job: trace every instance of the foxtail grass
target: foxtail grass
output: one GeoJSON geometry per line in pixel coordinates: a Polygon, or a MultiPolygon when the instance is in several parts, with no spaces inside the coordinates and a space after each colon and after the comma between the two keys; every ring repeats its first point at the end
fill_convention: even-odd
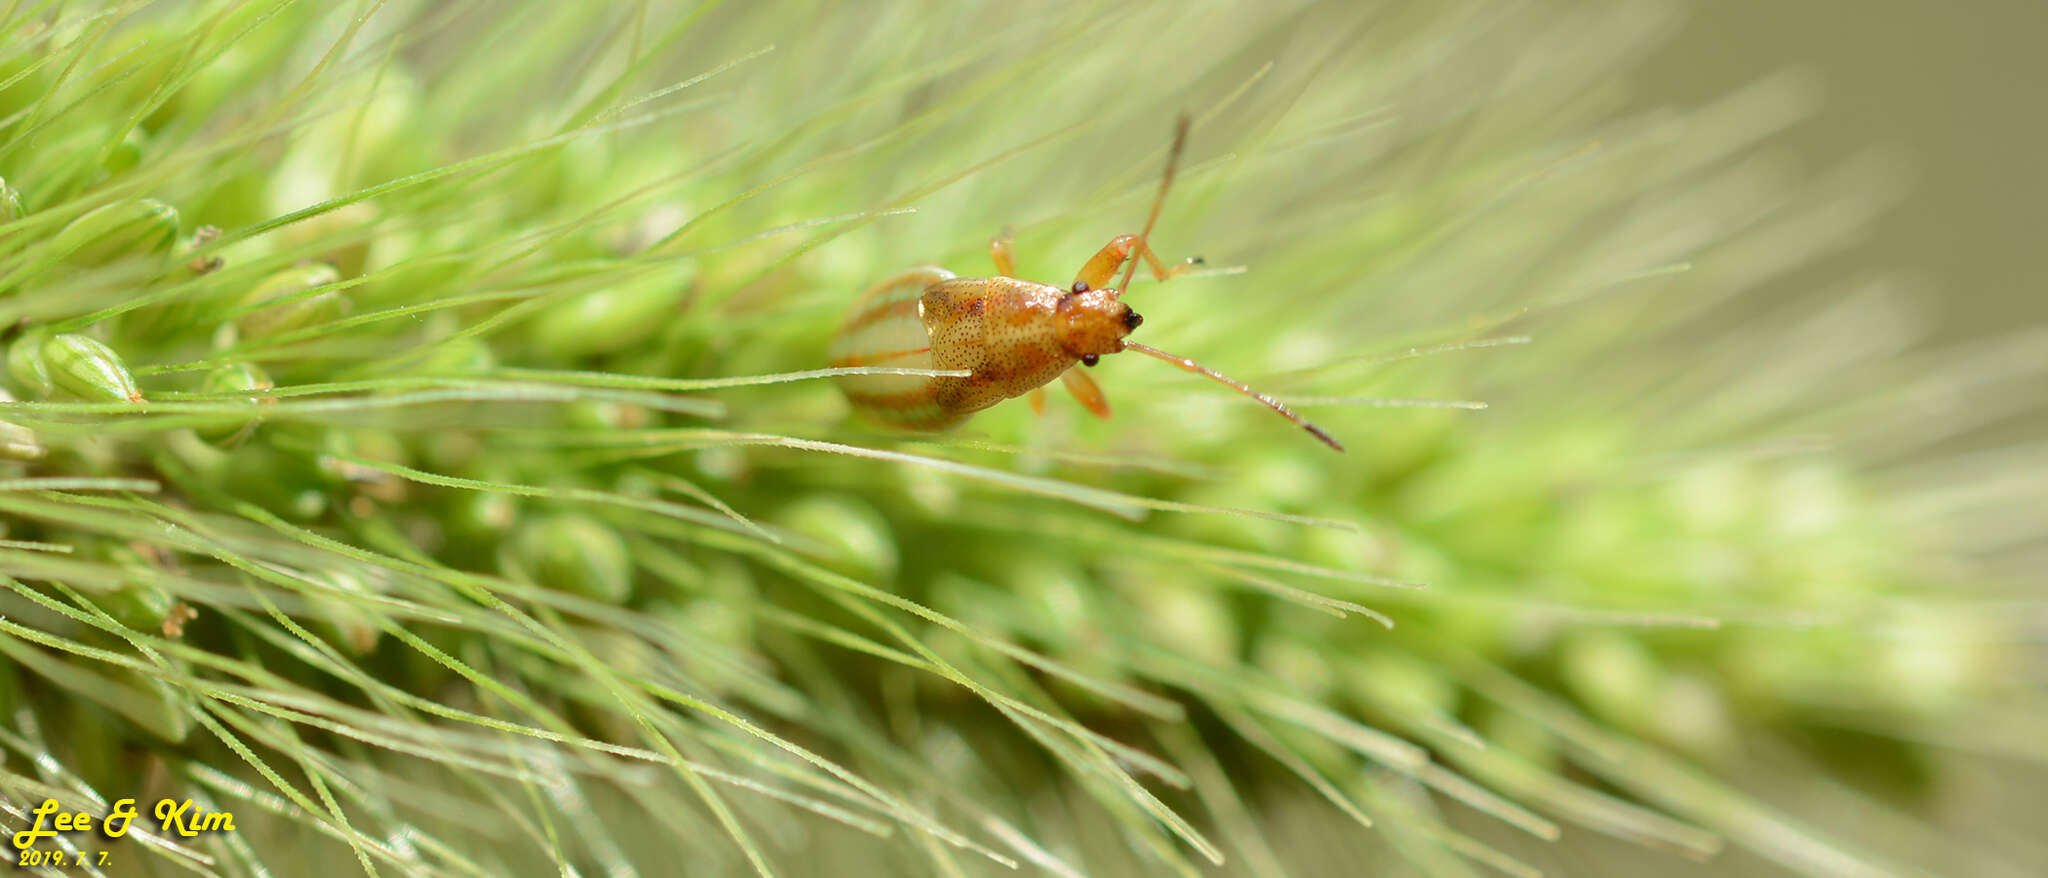
{"type": "Polygon", "coordinates": [[[2042,445],[1971,442],[2042,403],[2039,333],[1936,349],[1924,337],[1926,300],[1883,279],[1812,272],[1891,203],[1897,175],[1871,157],[1800,169],[1771,146],[1818,98],[1800,79],[1775,77],[1706,105],[1646,111],[1627,83],[1679,14],[1658,4],[1263,5],[302,3],[221,1],[0,6],[0,316],[11,400],[0,403],[0,825],[18,832],[45,798],[100,816],[122,797],[233,812],[236,829],[186,838],[142,819],[125,842],[70,835],[45,845],[112,852],[106,874],[1302,875],[1363,874],[2018,874],[2047,855],[2016,813],[1961,835],[2004,787],[1971,781],[1993,765],[2039,781],[2048,739],[2039,675],[2042,445]],[[1013,232],[1024,277],[1061,284],[1102,243],[1142,222],[1178,114],[1195,119],[1188,157],[1153,244],[1216,268],[1128,291],[1149,319],[1138,336],[1250,380],[1345,441],[1337,456],[1246,399],[1141,358],[1108,357],[1097,371],[1117,417],[1007,403],[946,434],[896,434],[855,417],[823,356],[840,314],[870,283],[922,262],[985,275],[991,235],[1013,232]]]}

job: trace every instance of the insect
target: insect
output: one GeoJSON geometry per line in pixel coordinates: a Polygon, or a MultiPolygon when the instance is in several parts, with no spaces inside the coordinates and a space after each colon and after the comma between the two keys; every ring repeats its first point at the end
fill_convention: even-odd
{"type": "Polygon", "coordinates": [[[1159,217],[1187,137],[1189,121],[1184,115],[1177,126],[1162,182],[1141,234],[1116,236],[1084,265],[1068,288],[1014,278],[1014,253],[1007,234],[990,242],[998,277],[963,278],[937,266],[920,266],[881,281],[858,298],[834,336],[828,356],[834,367],[878,366],[971,373],[965,377],[870,374],[838,376],[840,387],[857,411],[887,425],[914,430],[943,430],[1003,400],[1030,393],[1033,410],[1043,412],[1045,385],[1058,378],[1084,407],[1099,417],[1110,417],[1110,406],[1100,387],[1075,364],[1094,367],[1102,356],[1133,350],[1207,377],[1254,398],[1336,450],[1344,450],[1337,440],[1271,397],[1192,360],[1127,339],[1143,318],[1120,300],[1143,260],[1161,282],[1192,269],[1200,259],[1168,267],[1151,248],[1148,239],[1159,217]],[[1121,281],[1111,286],[1119,269],[1126,269],[1121,281]]]}

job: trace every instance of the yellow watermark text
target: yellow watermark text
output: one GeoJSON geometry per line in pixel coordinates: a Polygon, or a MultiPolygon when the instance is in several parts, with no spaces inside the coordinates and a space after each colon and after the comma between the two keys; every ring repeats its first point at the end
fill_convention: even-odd
{"type": "MultiPolygon", "coordinates": [[[[45,799],[29,813],[32,819],[30,827],[12,834],[12,843],[19,853],[16,865],[22,867],[49,867],[106,865],[108,854],[102,850],[96,854],[36,849],[37,841],[56,838],[59,834],[94,833],[108,840],[123,838],[140,812],[133,797],[117,800],[102,819],[86,811],[65,812],[57,799],[45,799]]],[[[207,810],[189,799],[165,799],[154,802],[151,812],[162,834],[189,838],[212,832],[230,832],[236,830],[232,812],[207,810]]]]}

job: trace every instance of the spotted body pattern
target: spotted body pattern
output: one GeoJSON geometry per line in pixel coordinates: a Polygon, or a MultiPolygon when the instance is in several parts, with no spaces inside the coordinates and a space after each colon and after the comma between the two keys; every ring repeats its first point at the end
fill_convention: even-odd
{"type": "Polygon", "coordinates": [[[844,376],[841,389],[869,416],[897,427],[926,430],[945,429],[984,409],[1047,384],[1075,365],[1078,357],[1062,347],[1059,328],[1062,300],[1073,296],[1059,287],[1005,277],[960,279],[942,269],[927,267],[884,282],[869,291],[853,308],[831,350],[833,366],[881,366],[971,372],[970,377],[873,375],[844,376]]]}
{"type": "Polygon", "coordinates": [[[1017,279],[1009,238],[1000,237],[990,243],[998,277],[961,278],[938,266],[917,267],[883,281],[859,297],[835,335],[828,354],[832,366],[968,372],[966,376],[843,374],[836,379],[856,410],[881,423],[905,429],[938,430],[955,426],[975,413],[1012,397],[1031,394],[1034,409],[1042,409],[1042,387],[1057,377],[1090,412],[1108,418],[1111,409],[1098,386],[1074,365],[1093,366],[1105,355],[1134,350],[1222,383],[1258,400],[1340,452],[1340,443],[1272,398],[1189,359],[1125,340],[1143,319],[1120,300],[1142,260],[1161,281],[1185,271],[1199,260],[1172,267],[1165,265],[1146,243],[1164,202],[1187,133],[1188,121],[1183,118],[1170,151],[1166,173],[1142,233],[1115,237],[1084,265],[1068,288],[1017,279]],[[1127,265],[1121,283],[1110,285],[1127,265]]]}

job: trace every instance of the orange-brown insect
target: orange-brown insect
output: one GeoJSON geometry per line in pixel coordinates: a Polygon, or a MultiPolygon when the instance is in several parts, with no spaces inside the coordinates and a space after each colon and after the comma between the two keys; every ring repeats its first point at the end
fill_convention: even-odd
{"type": "Polygon", "coordinates": [[[910,429],[937,430],[950,427],[1003,400],[1030,392],[1034,411],[1043,411],[1043,386],[1057,377],[1091,413],[1107,418],[1111,407],[1096,383],[1073,365],[1095,366],[1101,356],[1129,350],[1147,354],[1225,384],[1260,401],[1339,452],[1342,444],[1273,398],[1184,357],[1126,340],[1143,318],[1120,301],[1142,258],[1162,282],[1187,270],[1200,260],[1173,267],[1165,265],[1147,243],[1173,179],[1190,124],[1184,116],[1177,127],[1162,183],[1141,234],[1117,236],[1084,265],[1068,289],[1014,278],[1014,255],[1007,236],[990,242],[998,277],[961,278],[938,266],[920,266],[883,281],[861,296],[838,329],[829,352],[835,367],[876,366],[970,372],[966,377],[871,374],[839,376],[840,386],[857,410],[882,423],[910,429]],[[1128,268],[1119,284],[1107,286],[1128,261],[1128,268]]]}

